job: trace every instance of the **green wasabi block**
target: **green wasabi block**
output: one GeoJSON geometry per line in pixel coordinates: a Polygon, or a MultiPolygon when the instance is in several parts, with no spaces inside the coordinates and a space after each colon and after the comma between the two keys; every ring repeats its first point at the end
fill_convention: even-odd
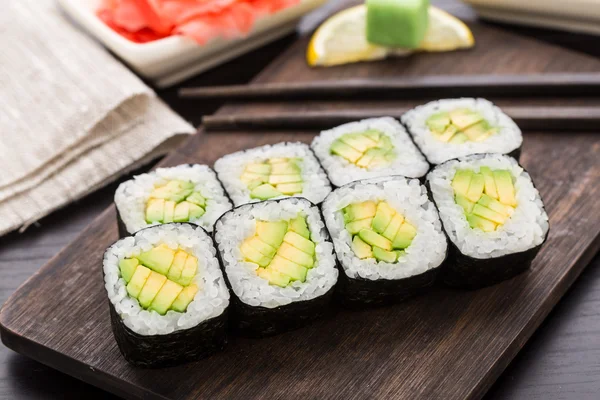
{"type": "Polygon", "coordinates": [[[429,0],[366,0],[367,11],[366,22],[366,36],[368,42],[388,47],[417,48],[423,40],[428,26],[428,16],[429,0]]]}

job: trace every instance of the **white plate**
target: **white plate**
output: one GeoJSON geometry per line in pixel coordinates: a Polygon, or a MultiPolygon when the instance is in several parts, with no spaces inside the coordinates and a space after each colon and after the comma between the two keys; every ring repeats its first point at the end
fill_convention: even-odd
{"type": "Polygon", "coordinates": [[[199,45],[191,39],[179,36],[174,36],[142,44],[132,42],[112,30],[95,15],[101,0],[57,0],[67,14],[85,28],[140,75],[151,81],[159,87],[166,87],[177,83],[191,76],[204,71],[279,38],[293,31],[299,19],[304,15],[326,2],[328,0],[302,0],[299,4],[258,20],[249,35],[240,39],[229,40],[218,38],[204,45],[199,45]]]}
{"type": "Polygon", "coordinates": [[[465,0],[466,3],[470,4],[481,17],[488,19],[506,23],[538,26],[559,29],[574,32],[579,32],[600,35],[600,0],[472,0],[465,0]]]}

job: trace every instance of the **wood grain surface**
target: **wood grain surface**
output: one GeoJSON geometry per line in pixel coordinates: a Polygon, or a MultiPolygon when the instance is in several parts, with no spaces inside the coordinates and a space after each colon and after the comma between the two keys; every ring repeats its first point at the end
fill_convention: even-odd
{"type": "MultiPolygon", "coordinates": [[[[520,347],[577,275],[595,248],[582,252],[583,247],[597,239],[598,202],[592,197],[598,186],[598,140],[590,134],[562,135],[549,140],[543,133],[527,133],[523,161],[534,177],[547,203],[553,224],[550,241],[530,273],[495,287],[476,292],[463,293],[440,288],[432,293],[400,306],[371,313],[354,313],[340,312],[312,327],[265,341],[235,340],[227,351],[215,359],[153,374],[147,371],[133,370],[122,364],[108,330],[107,312],[98,301],[104,301],[101,281],[84,279],[98,262],[102,243],[83,242],[69,247],[26,284],[17,297],[7,303],[9,308],[20,307],[2,316],[3,323],[18,324],[20,332],[28,335],[36,331],[33,341],[25,342],[32,357],[49,362],[76,376],[89,379],[96,384],[113,383],[111,390],[124,395],[121,377],[136,386],[151,384],[153,392],[172,397],[199,394],[205,396],[248,396],[264,394],[288,396],[317,397],[331,387],[329,377],[342,373],[348,384],[335,394],[350,393],[358,397],[427,393],[431,399],[443,385],[462,386],[461,391],[443,393],[463,397],[480,395],[520,347]],[[457,339],[466,340],[474,337],[462,354],[450,355],[450,343],[457,339]],[[283,368],[280,381],[271,376],[258,380],[255,372],[283,368]],[[424,382],[418,374],[436,365],[441,368],[438,376],[424,382]],[[44,349],[50,343],[57,344],[68,356],[59,357],[59,366],[54,362],[56,354],[44,349]],[[398,344],[411,342],[419,345],[401,353],[398,344]],[[229,373],[212,383],[205,380],[206,376],[218,375],[220,371],[229,373]],[[393,374],[384,369],[384,363],[402,369],[393,374]],[[379,352],[365,351],[365,345],[378,344],[379,352]],[[487,369],[495,354],[503,361],[487,369]],[[232,360],[235,370],[228,370],[221,364],[232,360]],[[282,346],[288,346],[281,357],[273,357],[282,346]],[[84,360],[85,369],[68,357],[84,360]],[[481,334],[491,324],[497,330],[481,334]],[[251,378],[249,386],[242,386],[244,378],[251,378]],[[338,351],[344,353],[340,360],[333,357],[338,351]],[[464,367],[471,375],[466,376],[459,374],[464,367]],[[476,369],[472,363],[480,360],[484,361],[476,369]],[[534,313],[535,305],[542,299],[542,305],[534,313]],[[431,340],[435,334],[443,335],[440,340],[431,340]],[[555,160],[564,160],[559,169],[555,160]],[[199,374],[196,380],[186,373],[199,374]],[[295,356],[311,356],[298,361],[295,356]],[[41,294],[48,303],[40,304],[41,294]],[[465,392],[469,386],[480,389],[465,392]],[[57,314],[66,318],[53,320],[57,314]],[[48,289],[46,282],[52,282],[53,287],[48,289]],[[82,294],[76,302],[75,294],[82,294]],[[88,363],[97,371],[89,370],[88,363]]],[[[291,137],[283,136],[256,137],[240,140],[213,135],[199,137],[167,162],[196,161],[204,155],[206,163],[215,159],[218,153],[195,153],[192,147],[214,143],[212,148],[227,152],[237,148],[291,137]]],[[[83,237],[96,236],[100,242],[109,240],[116,234],[109,211],[87,229],[83,237]]],[[[582,359],[599,354],[575,347],[557,350],[556,358],[574,354],[582,359]]],[[[538,398],[560,394],[561,386],[547,373],[546,388],[538,398]]],[[[594,344],[585,328],[579,335],[583,344],[594,344]]],[[[533,385],[524,382],[520,394],[531,394],[533,385]]],[[[492,396],[511,395],[496,388],[492,396]]],[[[50,243],[61,243],[62,238],[55,237],[50,243]]],[[[310,132],[298,136],[307,141],[310,132]]],[[[144,394],[128,391],[128,397],[144,394]]],[[[590,319],[587,314],[577,320],[590,319]]],[[[593,309],[586,308],[593,318],[593,309]]],[[[593,281],[594,271],[588,271],[593,281]]]]}

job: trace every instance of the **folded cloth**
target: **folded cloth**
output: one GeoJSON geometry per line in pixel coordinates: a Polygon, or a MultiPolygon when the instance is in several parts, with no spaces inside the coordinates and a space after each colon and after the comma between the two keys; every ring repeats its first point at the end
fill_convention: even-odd
{"type": "Polygon", "coordinates": [[[21,0],[5,4],[0,19],[0,144],[0,231],[0,235],[21,226],[26,226],[54,210],[98,188],[128,171],[174,148],[186,135],[194,132],[194,128],[168,108],[150,89],[91,38],[68,21],[53,0],[21,0]]]}

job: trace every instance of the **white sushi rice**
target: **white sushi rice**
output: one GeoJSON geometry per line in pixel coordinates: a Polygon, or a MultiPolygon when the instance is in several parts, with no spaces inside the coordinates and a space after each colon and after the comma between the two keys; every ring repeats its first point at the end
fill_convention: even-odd
{"type": "MultiPolygon", "coordinates": [[[[248,203],[261,201],[250,197],[250,191],[247,186],[240,178],[249,163],[261,163],[271,158],[286,158],[297,157],[302,159],[301,168],[301,173],[303,181],[303,192],[293,195],[304,197],[316,204],[320,203],[331,191],[331,185],[325,173],[307,144],[297,143],[281,143],[273,145],[267,145],[243,151],[236,152],[225,156],[217,160],[214,166],[219,178],[236,206],[248,203]]],[[[290,197],[283,195],[272,199],[290,197]]]]}
{"type": "Polygon", "coordinates": [[[444,261],[447,249],[447,243],[436,208],[428,198],[426,190],[417,179],[408,179],[398,176],[378,178],[351,183],[332,192],[323,203],[323,212],[326,224],[332,237],[337,255],[347,276],[351,278],[362,278],[371,280],[386,279],[401,279],[420,274],[437,267],[444,261]],[[417,233],[410,245],[405,251],[405,255],[399,259],[397,263],[389,263],[372,259],[358,259],[352,248],[352,235],[346,230],[342,209],[351,204],[367,201],[382,201],[386,201],[411,224],[416,228],[417,233]]]}
{"type": "Polygon", "coordinates": [[[140,335],[161,335],[193,327],[208,319],[221,315],[229,305],[229,293],[222,275],[211,238],[201,229],[189,224],[167,224],[140,231],[133,236],[121,239],[108,249],[104,255],[103,266],[105,285],[109,299],[127,327],[140,335]],[[136,256],[163,243],[175,250],[179,248],[198,258],[198,271],[193,281],[200,289],[184,314],[170,309],[164,316],[156,312],[142,309],[137,299],[132,298],[127,294],[125,281],[121,277],[118,264],[120,260],[136,256]]]}
{"type": "Polygon", "coordinates": [[[417,107],[405,113],[401,118],[402,122],[406,127],[423,153],[432,164],[438,164],[451,159],[478,153],[496,153],[507,154],[519,148],[523,140],[521,131],[514,121],[488,100],[480,98],[460,98],[458,99],[445,99],[434,101],[417,107]],[[429,117],[440,112],[447,112],[463,108],[472,110],[477,112],[494,127],[499,130],[483,141],[479,142],[468,141],[461,144],[445,143],[436,138],[425,123],[429,117]]]}
{"type": "Polygon", "coordinates": [[[327,293],[337,282],[338,272],[336,268],[336,259],[333,253],[333,246],[327,239],[327,233],[318,208],[302,198],[290,198],[277,202],[271,201],[246,205],[236,208],[222,217],[216,224],[215,239],[221,255],[226,274],[234,292],[241,301],[249,305],[270,308],[282,306],[295,302],[314,299],[327,293]],[[308,270],[306,282],[295,281],[283,289],[278,286],[270,285],[268,281],[258,276],[256,272],[258,265],[253,263],[244,262],[240,249],[241,243],[247,238],[255,234],[257,220],[272,221],[290,220],[300,215],[306,216],[312,240],[315,244],[316,259],[314,267],[308,270]]]}
{"type": "Polygon", "coordinates": [[[311,146],[327,173],[332,183],[339,187],[353,181],[370,178],[393,175],[402,175],[415,178],[424,176],[429,171],[429,166],[425,158],[412,141],[404,127],[396,119],[389,117],[381,117],[362,120],[341,125],[332,129],[322,131],[313,141],[311,146]],[[366,168],[360,167],[337,155],[332,154],[330,150],[332,143],[341,136],[350,133],[360,133],[369,130],[377,130],[387,135],[391,140],[397,157],[390,164],[366,168]]]}
{"type": "Polygon", "coordinates": [[[147,227],[161,224],[157,222],[150,224],[145,221],[145,208],[151,193],[156,185],[164,184],[171,180],[181,180],[191,182],[195,184],[194,190],[200,193],[206,200],[205,214],[189,221],[201,226],[209,232],[212,232],[215,221],[225,212],[230,210],[232,206],[215,174],[207,165],[184,165],[168,168],[159,168],[154,171],[136,176],[132,179],[122,183],[117,189],[114,200],[121,218],[125,225],[128,232],[133,233],[147,227]]]}
{"type": "Polygon", "coordinates": [[[524,251],[539,245],[543,242],[549,227],[548,216],[544,209],[542,201],[538,191],[534,186],[528,173],[523,170],[514,158],[497,154],[476,155],[446,162],[435,168],[427,177],[431,190],[446,232],[451,240],[463,254],[480,259],[491,258],[524,251]],[[517,206],[512,216],[502,225],[492,232],[484,232],[479,229],[472,229],[469,225],[462,207],[457,204],[454,199],[454,191],[451,184],[457,169],[470,169],[477,173],[483,165],[493,170],[501,169],[510,171],[513,177],[517,206]]]}

